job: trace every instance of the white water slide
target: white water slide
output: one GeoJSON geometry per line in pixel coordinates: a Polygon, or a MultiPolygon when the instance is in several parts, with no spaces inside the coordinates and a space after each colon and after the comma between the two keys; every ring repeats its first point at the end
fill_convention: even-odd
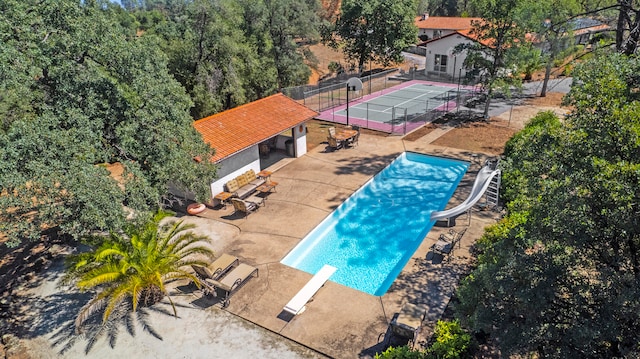
{"type": "Polygon", "coordinates": [[[479,171],[469,196],[466,200],[459,205],[448,210],[440,211],[435,211],[431,213],[430,220],[439,220],[449,218],[465,212],[475,205],[485,192],[489,186],[492,180],[495,176],[500,174],[500,169],[493,169],[494,166],[486,165],[479,171]]]}

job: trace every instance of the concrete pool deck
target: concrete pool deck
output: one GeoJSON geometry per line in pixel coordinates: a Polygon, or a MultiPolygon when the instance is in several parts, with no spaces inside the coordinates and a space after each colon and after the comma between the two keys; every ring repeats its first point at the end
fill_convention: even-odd
{"type": "MultiPolygon", "coordinates": [[[[465,214],[458,218],[454,230],[468,229],[449,261],[437,257],[427,259],[428,248],[449,228],[433,227],[386,294],[377,297],[328,281],[307,305],[307,311],[294,317],[283,312],[284,305],[311,279],[312,275],[281,264],[280,260],[307,234],[350,195],[405,150],[471,161],[471,165],[449,203],[449,208],[465,199],[486,156],[481,154],[430,145],[431,135],[414,142],[403,141],[400,137],[385,137],[362,134],[357,148],[326,152],[324,146],[320,146],[274,172],[271,179],[279,183],[275,192],[269,194],[264,206],[246,218],[233,212],[232,205],[222,209],[209,209],[198,215],[202,219],[225,222],[236,229],[215,244],[217,252],[236,255],[244,262],[257,267],[260,273],[233,295],[227,311],[330,357],[341,358],[371,357],[382,348],[389,323],[407,301],[423,307],[428,313],[419,338],[418,345],[431,335],[435,322],[441,317],[460,278],[470,263],[469,247],[480,237],[487,225],[495,223],[499,216],[496,212],[474,210],[468,220],[465,214]]],[[[216,299],[200,298],[199,292],[194,292],[194,299],[203,307],[220,305],[216,299]]]]}

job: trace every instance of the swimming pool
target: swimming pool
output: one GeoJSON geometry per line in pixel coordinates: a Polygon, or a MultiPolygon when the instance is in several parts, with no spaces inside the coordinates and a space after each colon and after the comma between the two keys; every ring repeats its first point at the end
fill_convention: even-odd
{"type": "Polygon", "coordinates": [[[314,274],[326,263],[338,268],[330,280],[372,295],[384,295],[434,224],[430,219],[431,212],[444,209],[468,167],[468,162],[405,152],[353,194],[306,236],[280,263],[314,274]]]}

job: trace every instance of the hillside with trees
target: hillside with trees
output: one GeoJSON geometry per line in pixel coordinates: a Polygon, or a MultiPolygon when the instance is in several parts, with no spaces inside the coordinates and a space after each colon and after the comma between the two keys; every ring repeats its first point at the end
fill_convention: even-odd
{"type": "MultiPolygon", "coordinates": [[[[456,338],[465,337],[464,351],[454,350],[456,357],[473,356],[467,334],[491,338],[504,356],[552,358],[606,358],[639,356],[640,213],[640,65],[637,55],[640,42],[640,5],[634,0],[580,1],[408,1],[220,0],[122,0],[122,7],[105,0],[6,0],[0,3],[0,224],[3,246],[18,247],[55,238],[75,240],[98,234],[96,248],[105,233],[144,233],[149,243],[159,243],[153,215],[170,202],[169,185],[205,201],[210,197],[208,180],[216,177],[216,166],[209,161],[215,150],[210,148],[192,126],[192,121],[272,94],[285,87],[307,84],[314,57],[303,44],[325,40],[344,50],[349,60],[361,68],[371,57],[383,64],[398,62],[400,52],[415,38],[412,17],[418,14],[477,16],[485,20],[474,27],[475,35],[493,46],[458,49],[477,52],[466,65],[482,71],[490,105],[492,94],[517,88],[525,57],[549,66],[563,57],[560,44],[571,31],[569,21],[581,16],[597,16],[613,25],[612,38],[599,41],[595,51],[581,53],[572,73],[575,85],[565,101],[574,109],[564,120],[544,112],[508,143],[503,162],[505,217],[489,229],[477,245],[477,266],[462,283],[455,310],[462,328],[446,325],[456,338]],[[525,46],[526,33],[535,33],[550,44],[550,52],[532,54],[525,46]]],[[[128,236],[113,236],[110,245],[135,244],[128,236]]],[[[138,286],[123,286],[119,279],[113,286],[137,294],[138,286]]],[[[171,272],[185,262],[179,261],[159,270],[171,272]]],[[[136,256],[143,243],[126,248],[136,256]]],[[[156,251],[175,259],[162,245],[156,251]]],[[[437,356],[449,350],[440,343],[437,356]]],[[[164,296],[164,290],[151,290],[152,295],[164,296]]],[[[151,286],[162,287],[162,281],[152,281],[151,286]]]]}
{"type": "Polygon", "coordinates": [[[78,238],[94,231],[120,228],[129,214],[154,212],[166,198],[168,182],[172,181],[178,188],[196,193],[199,198],[208,198],[208,184],[200,179],[215,177],[215,166],[208,161],[213,153],[193,127],[189,111],[193,102],[178,81],[169,73],[167,59],[154,37],[138,37],[118,22],[114,10],[106,11],[96,4],[82,6],[71,0],[44,3],[36,1],[4,1],[0,7],[0,75],[2,79],[0,146],[0,230],[8,239],[7,244],[14,246],[25,240],[40,240],[43,230],[78,238]],[[124,168],[120,181],[114,180],[108,169],[115,164],[124,168]]]}
{"type": "Polygon", "coordinates": [[[574,86],[566,101],[576,108],[563,122],[551,113],[541,113],[508,143],[503,164],[503,191],[508,213],[503,220],[489,229],[478,244],[478,267],[464,282],[460,292],[459,316],[471,329],[495,337],[504,355],[528,355],[535,352],[538,357],[565,358],[571,357],[592,358],[637,357],[639,337],[638,299],[640,295],[640,228],[637,221],[640,190],[639,164],[640,115],[638,97],[634,90],[638,88],[639,60],[622,55],[608,54],[584,63],[574,71],[574,80],[582,86],[574,86]]]}

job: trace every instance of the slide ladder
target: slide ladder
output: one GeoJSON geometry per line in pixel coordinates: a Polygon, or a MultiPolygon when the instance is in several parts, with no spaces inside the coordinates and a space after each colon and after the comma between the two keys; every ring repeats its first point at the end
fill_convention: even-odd
{"type": "Polygon", "coordinates": [[[499,191],[501,180],[501,175],[499,174],[492,178],[486,191],[486,205],[489,206],[495,207],[498,205],[499,197],[499,191]]]}
{"type": "Polygon", "coordinates": [[[479,171],[472,188],[469,197],[459,205],[448,210],[431,212],[430,220],[435,221],[445,219],[450,219],[471,209],[480,199],[485,193],[487,193],[487,201],[492,201],[497,205],[499,193],[500,177],[501,172],[498,168],[498,159],[494,160],[487,160],[484,167],[479,171]],[[493,188],[492,192],[488,194],[487,190],[492,187],[493,188]]]}

